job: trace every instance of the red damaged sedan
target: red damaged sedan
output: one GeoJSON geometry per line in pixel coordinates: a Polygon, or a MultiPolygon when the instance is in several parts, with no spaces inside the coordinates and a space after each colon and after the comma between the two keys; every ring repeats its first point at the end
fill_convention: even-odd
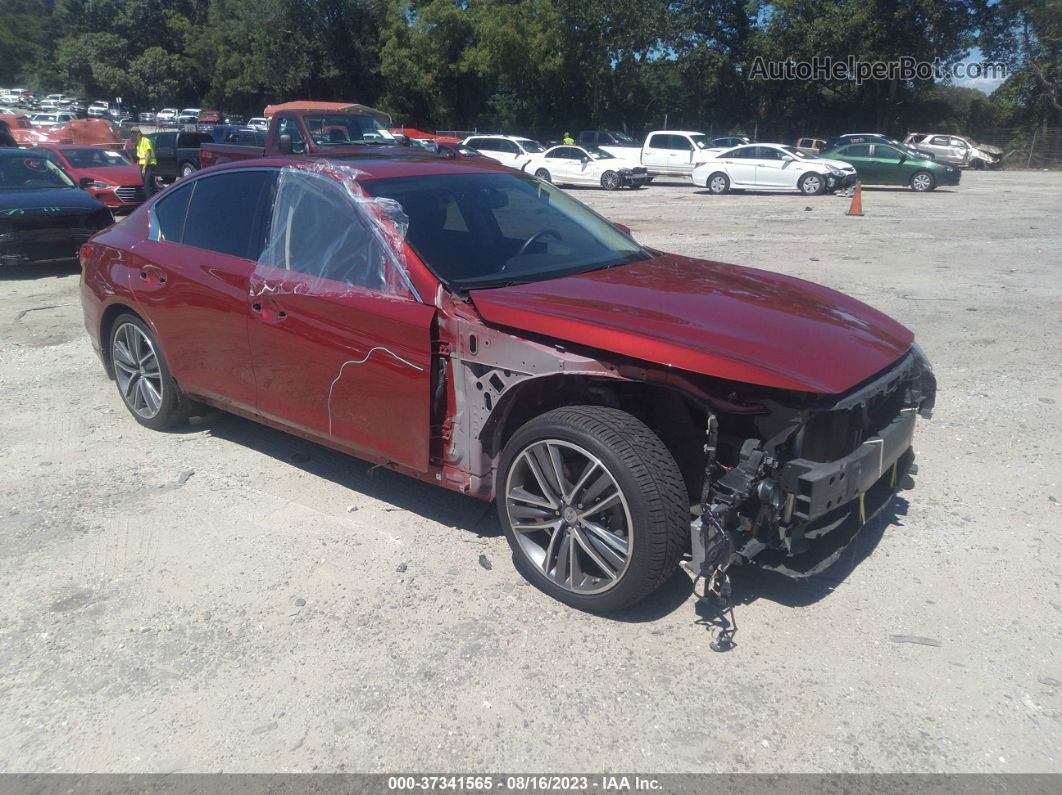
{"type": "Polygon", "coordinates": [[[401,158],[328,161],[282,158],[241,162],[197,172],[92,240],[82,248],[82,295],[86,328],[132,417],[152,429],[172,428],[207,403],[454,491],[495,502],[518,569],[542,590],[579,609],[612,610],[637,602],[662,584],[686,554],[694,571],[714,579],[736,563],[751,562],[801,577],[820,571],[889,502],[912,470],[915,415],[929,416],[937,389],[930,365],[905,327],[857,300],[797,278],[652,250],[552,185],[488,162],[401,158]]]}
{"type": "Polygon", "coordinates": [[[68,174],[77,184],[106,205],[113,211],[133,209],[143,202],[145,198],[142,175],[139,167],[119,153],[100,147],[71,144],[41,144],[35,148],[68,174]]]}

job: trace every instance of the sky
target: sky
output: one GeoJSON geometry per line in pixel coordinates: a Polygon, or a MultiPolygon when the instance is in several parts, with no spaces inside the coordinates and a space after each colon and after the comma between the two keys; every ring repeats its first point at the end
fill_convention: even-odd
{"type": "MultiPolygon", "coordinates": [[[[969,78],[961,80],[955,80],[953,85],[969,88],[973,88],[981,91],[987,95],[989,95],[1004,82],[1004,78],[980,77],[982,78],[969,78]]],[[[967,64],[984,60],[984,57],[980,50],[974,48],[963,62],[967,64]]]]}

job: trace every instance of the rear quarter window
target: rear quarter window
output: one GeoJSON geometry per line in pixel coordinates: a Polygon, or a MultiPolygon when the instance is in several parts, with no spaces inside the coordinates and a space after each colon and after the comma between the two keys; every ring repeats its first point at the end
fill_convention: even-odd
{"type": "Polygon", "coordinates": [[[212,175],[196,180],[187,212],[182,242],[187,245],[245,259],[257,259],[263,245],[261,224],[263,215],[260,209],[268,199],[276,175],[274,171],[254,170],[212,175]]]}
{"type": "Polygon", "coordinates": [[[154,206],[154,215],[157,226],[157,239],[175,242],[180,242],[192,186],[189,184],[167,192],[165,196],[160,197],[154,206]]]}

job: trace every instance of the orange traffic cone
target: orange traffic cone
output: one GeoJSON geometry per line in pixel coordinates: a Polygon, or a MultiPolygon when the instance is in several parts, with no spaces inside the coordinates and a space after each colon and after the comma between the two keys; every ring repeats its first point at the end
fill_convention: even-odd
{"type": "Polygon", "coordinates": [[[845,214],[849,216],[863,216],[861,201],[861,182],[857,180],[849,209],[845,214]]]}

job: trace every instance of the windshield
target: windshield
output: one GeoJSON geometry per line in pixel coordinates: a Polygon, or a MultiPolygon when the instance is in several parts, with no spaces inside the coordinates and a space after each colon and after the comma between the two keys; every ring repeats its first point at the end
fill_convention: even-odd
{"type": "Polygon", "coordinates": [[[518,143],[522,146],[525,151],[529,153],[541,153],[545,151],[545,147],[537,141],[529,139],[517,139],[518,143]]]}
{"type": "Polygon", "coordinates": [[[617,131],[613,131],[612,134],[616,141],[623,144],[637,145],[637,142],[630,136],[622,132],[617,131]]]}
{"type": "Polygon", "coordinates": [[[66,149],[61,153],[73,168],[89,168],[123,166],[128,166],[130,162],[116,152],[99,148],[85,148],[81,149],[66,149]]]}
{"type": "Polygon", "coordinates": [[[705,149],[711,147],[706,135],[705,134],[692,134],[688,136],[699,149],[705,149]]]}
{"type": "Polygon", "coordinates": [[[349,114],[329,114],[304,117],[304,122],[315,143],[320,146],[348,146],[353,143],[358,144],[373,143],[371,144],[395,143],[395,137],[370,116],[349,114]]]}
{"type": "Polygon", "coordinates": [[[583,148],[593,160],[598,160],[615,159],[615,156],[607,152],[597,148],[588,146],[583,148]]]}
{"type": "Polygon", "coordinates": [[[521,174],[474,173],[410,177],[362,182],[363,187],[373,195],[398,200],[409,219],[407,241],[440,279],[455,289],[482,288],[550,279],[644,259],[650,255],[609,223],[556,187],[521,174]]]}
{"type": "Polygon", "coordinates": [[[75,188],[74,183],[66,174],[45,158],[38,156],[14,157],[0,157],[0,190],[10,191],[15,190],[34,190],[58,188],[75,188]]]}

